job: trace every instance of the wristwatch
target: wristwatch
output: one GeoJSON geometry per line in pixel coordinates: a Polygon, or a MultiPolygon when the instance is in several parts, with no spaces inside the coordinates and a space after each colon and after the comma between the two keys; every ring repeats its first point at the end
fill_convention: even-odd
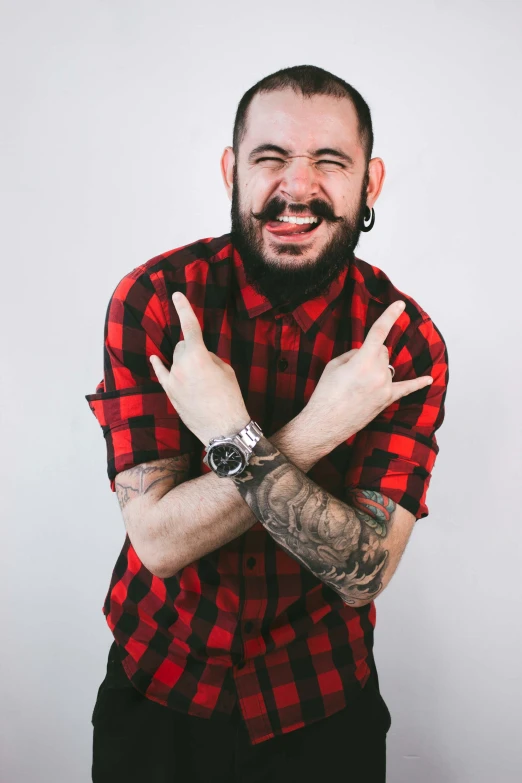
{"type": "Polygon", "coordinates": [[[233,436],[229,437],[220,436],[212,439],[207,448],[203,462],[209,466],[219,477],[234,477],[243,472],[249,461],[255,446],[263,435],[260,426],[252,419],[240,432],[233,436]]]}

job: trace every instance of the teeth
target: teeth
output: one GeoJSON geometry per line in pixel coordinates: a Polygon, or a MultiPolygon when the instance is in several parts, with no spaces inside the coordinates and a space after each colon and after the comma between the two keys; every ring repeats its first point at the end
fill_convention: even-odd
{"type": "Polygon", "coordinates": [[[284,222],[289,222],[295,224],[310,224],[319,222],[317,217],[305,217],[287,216],[277,217],[277,221],[284,222]]]}

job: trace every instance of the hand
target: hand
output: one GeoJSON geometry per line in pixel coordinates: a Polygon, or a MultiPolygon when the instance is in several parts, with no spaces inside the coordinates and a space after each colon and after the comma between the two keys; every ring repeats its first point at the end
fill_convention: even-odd
{"type": "Polygon", "coordinates": [[[185,425],[207,446],[211,438],[219,436],[231,436],[240,431],[250,420],[233,368],[205,348],[202,332],[197,317],[192,309],[188,300],[182,293],[176,292],[173,296],[174,305],[178,314],[184,339],[176,344],[171,368],[169,372],[161,361],[155,354],[150,356],[151,363],[158,379],[185,425]]]}
{"type": "Polygon", "coordinates": [[[352,350],[335,358],[328,363],[305,409],[307,415],[317,430],[323,432],[334,448],[352,435],[361,430],[382,411],[395,401],[432,383],[433,378],[429,376],[393,383],[389,363],[389,353],[384,343],[393,325],[404,310],[405,303],[399,300],[388,307],[371,327],[361,348],[352,350]]]}

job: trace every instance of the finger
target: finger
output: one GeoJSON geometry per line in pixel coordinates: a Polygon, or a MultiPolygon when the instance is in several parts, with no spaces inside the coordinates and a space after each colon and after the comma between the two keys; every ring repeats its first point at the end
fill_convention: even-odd
{"type": "Polygon", "coordinates": [[[360,350],[355,348],[348,351],[342,354],[337,357],[338,359],[339,364],[343,364],[347,362],[360,350]]]}
{"type": "Polygon", "coordinates": [[[157,378],[163,387],[165,389],[169,376],[169,372],[166,368],[161,360],[155,355],[151,355],[149,358],[157,378]]]}
{"type": "Polygon", "coordinates": [[[180,292],[173,293],[173,302],[179,317],[184,339],[188,347],[204,345],[201,328],[198,320],[187,298],[180,292]]]}
{"type": "Polygon", "coordinates": [[[185,349],[186,345],[184,340],[180,340],[175,346],[174,348],[173,359],[178,361],[180,357],[183,353],[185,349]]]}
{"type": "Polygon", "coordinates": [[[394,401],[414,392],[433,384],[433,378],[430,376],[421,376],[421,377],[405,381],[395,382],[392,385],[394,401]]]}
{"type": "Polygon", "coordinates": [[[394,303],[388,307],[374,323],[370,329],[362,346],[361,350],[374,350],[380,348],[389,334],[390,330],[404,310],[405,306],[405,302],[401,300],[394,303]]]}
{"type": "Polygon", "coordinates": [[[219,357],[214,353],[209,351],[210,352],[208,352],[211,358],[216,365],[221,366],[226,365],[226,362],[225,362],[219,357]]]}

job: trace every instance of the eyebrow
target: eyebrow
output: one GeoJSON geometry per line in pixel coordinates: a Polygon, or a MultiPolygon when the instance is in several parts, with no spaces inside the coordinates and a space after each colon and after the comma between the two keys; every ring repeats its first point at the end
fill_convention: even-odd
{"type": "MultiPolygon", "coordinates": [[[[289,156],[290,152],[276,145],[267,143],[259,145],[253,149],[249,155],[249,160],[252,160],[255,156],[265,152],[273,152],[285,156],[289,156]]],[[[353,166],[354,162],[350,156],[338,149],[332,148],[321,148],[312,153],[313,157],[319,157],[325,155],[333,156],[344,160],[348,165],[353,166]]]]}

